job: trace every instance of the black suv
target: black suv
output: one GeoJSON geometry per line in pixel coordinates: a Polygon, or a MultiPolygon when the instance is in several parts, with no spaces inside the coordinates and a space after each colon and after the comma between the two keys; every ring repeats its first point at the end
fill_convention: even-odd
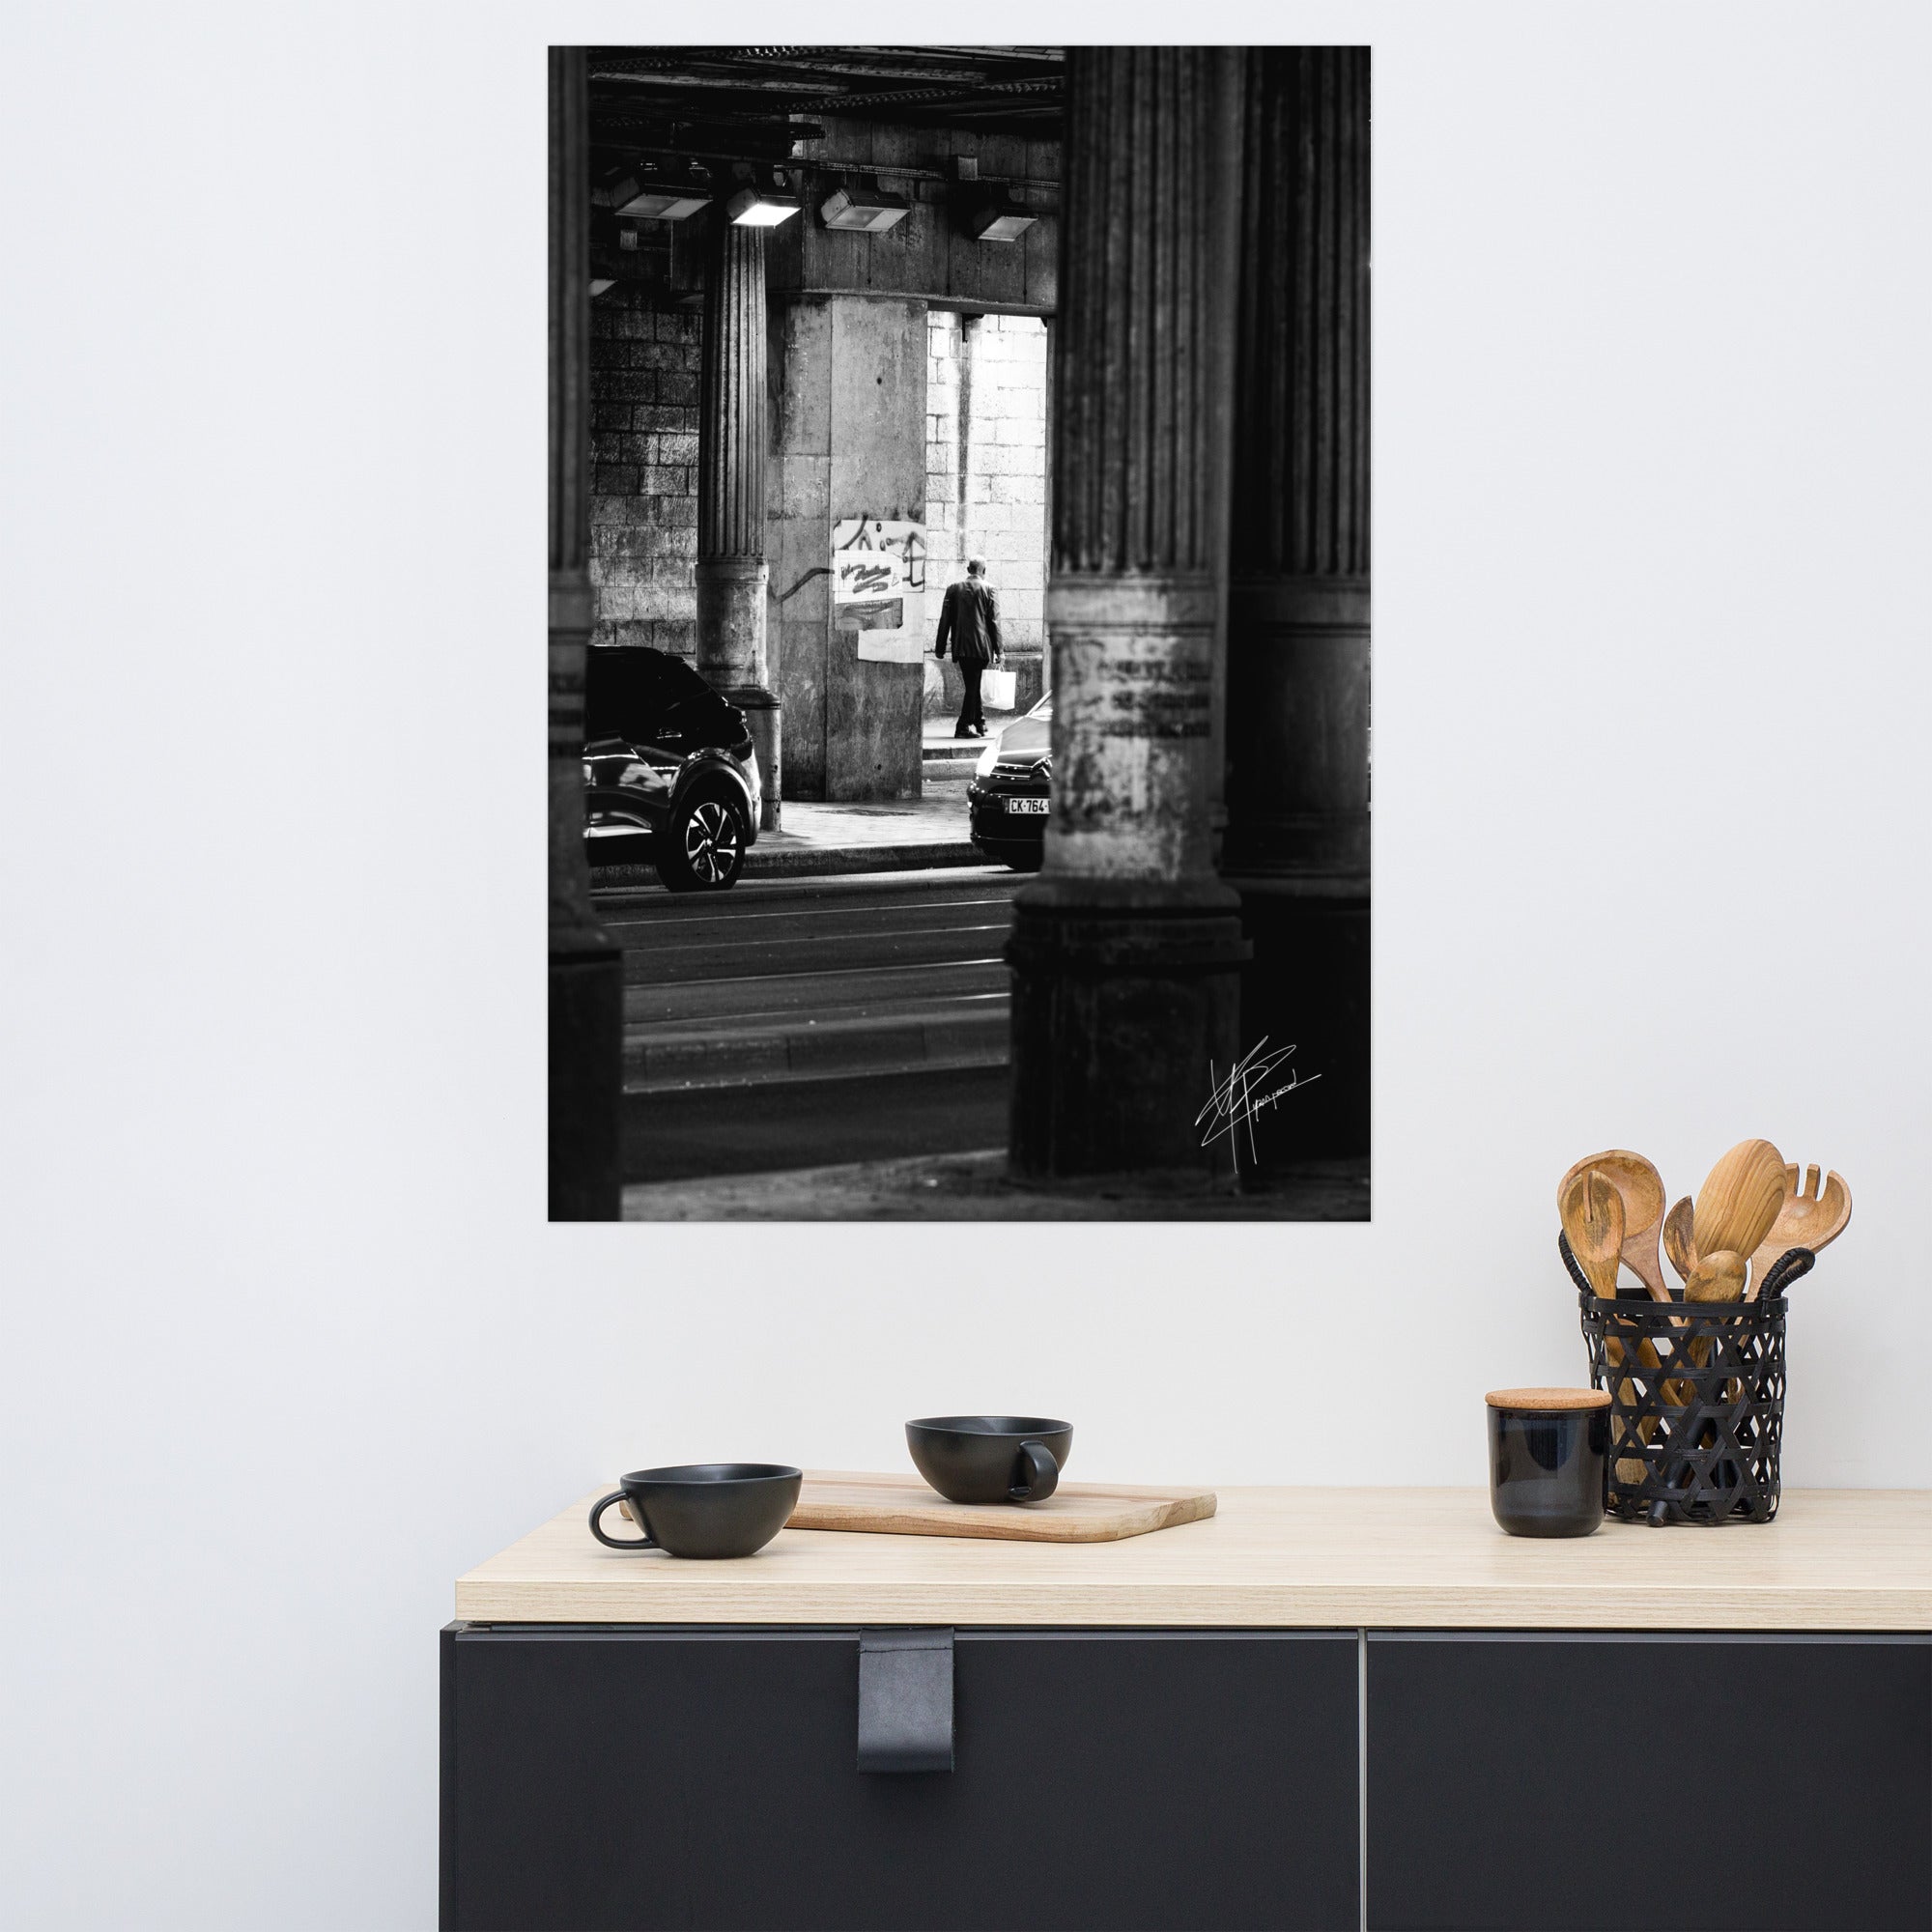
{"type": "Polygon", "coordinates": [[[762,780],[743,711],[726,700],[682,659],[643,646],[603,646],[587,651],[583,760],[586,853],[594,866],[648,857],[670,891],[724,890],[735,883],[758,830],[762,780]]]}

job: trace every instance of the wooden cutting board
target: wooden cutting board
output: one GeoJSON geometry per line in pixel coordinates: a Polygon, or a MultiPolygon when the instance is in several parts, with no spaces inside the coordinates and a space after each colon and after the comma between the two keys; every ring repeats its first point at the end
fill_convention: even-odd
{"type": "Polygon", "coordinates": [[[787,1528],[1051,1542],[1097,1542],[1128,1538],[1213,1516],[1217,1499],[1212,1491],[1185,1488],[1065,1484],[1045,1502],[1012,1505],[962,1505],[943,1499],[916,1475],[809,1471],[787,1528]]]}

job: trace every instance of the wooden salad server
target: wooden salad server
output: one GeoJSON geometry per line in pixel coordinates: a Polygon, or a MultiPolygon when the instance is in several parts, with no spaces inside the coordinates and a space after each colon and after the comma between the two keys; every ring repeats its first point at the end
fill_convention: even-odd
{"type": "MultiPolygon", "coordinates": [[[[1573,1256],[1599,1299],[1614,1298],[1617,1287],[1617,1271],[1624,1245],[1624,1202],[1620,1190],[1605,1173],[1588,1166],[1568,1175],[1559,1195],[1559,1214],[1573,1256]]],[[[1618,1480],[1635,1485],[1642,1482],[1646,1466],[1635,1459],[1620,1458],[1615,1465],[1618,1480]]],[[[1613,1370],[1624,1365],[1622,1341],[1605,1336],[1605,1360],[1613,1370]]],[[[1627,1378],[1620,1383],[1619,1394],[1626,1404],[1634,1404],[1633,1387],[1627,1378]]],[[[1644,1342],[1639,1356],[1649,1366],[1658,1366],[1654,1350],[1644,1342]]]]}
{"type": "Polygon", "coordinates": [[[1724,1154],[1709,1174],[1696,1198],[1693,1218],[1693,1246],[1700,1257],[1723,1251],[1748,1259],[1768,1237],[1785,1197],[1785,1163],[1776,1148],[1766,1140],[1745,1140],[1724,1154]]]}
{"type": "MultiPolygon", "coordinates": [[[[1730,1250],[1719,1250],[1700,1257],[1685,1284],[1686,1302],[1735,1303],[1744,1296],[1746,1262],[1743,1256],[1730,1250]]],[[[1688,1343],[1687,1357],[1696,1367],[1706,1366],[1712,1358],[1712,1344],[1708,1339],[1693,1338],[1688,1343]]],[[[1680,1380],[1675,1386],[1665,1384],[1666,1397],[1681,1406],[1688,1404],[1694,1392],[1693,1384],[1680,1380]]],[[[1725,1383],[1725,1395],[1735,1396],[1735,1381],[1725,1383]]]]}
{"type": "Polygon", "coordinates": [[[1691,1198],[1687,1196],[1674,1204],[1663,1223],[1662,1241],[1664,1251],[1681,1280],[1688,1281],[1696,1266],[1697,1255],[1693,1230],[1694,1211],[1691,1198]]]}
{"type": "Polygon", "coordinates": [[[1571,1249],[1598,1297],[1611,1299],[1616,1295],[1616,1275],[1625,1232],[1622,1196],[1610,1179],[1597,1170],[1589,1169],[1575,1175],[1559,1200],[1559,1213],[1571,1249]]]}
{"type": "Polygon", "coordinates": [[[1772,1230],[1751,1256],[1750,1280],[1746,1298],[1756,1299],[1772,1266],[1794,1246],[1817,1252],[1838,1236],[1850,1219],[1853,1203],[1847,1186],[1838,1174],[1832,1171],[1820,1184],[1820,1169],[1815,1164],[1806,1169],[1802,1186],[1798,1165],[1786,1164],[1784,1195],[1772,1230]]]}
{"type": "Polygon", "coordinates": [[[1577,1162],[1564,1176],[1558,1190],[1559,1214],[1564,1198],[1579,1175],[1594,1169],[1609,1179],[1621,1196],[1624,1229],[1620,1258],[1639,1278],[1654,1300],[1672,1299],[1663,1282],[1659,1258],[1659,1236],[1664,1209],[1664,1191],[1658,1170],[1646,1157],[1624,1150],[1610,1150],[1577,1162]]]}
{"type": "Polygon", "coordinates": [[[1727,1250],[1719,1250],[1699,1258],[1685,1284],[1685,1301],[1690,1302],[1724,1303],[1739,1301],[1744,1294],[1746,1263],[1739,1254],[1727,1250]]]}
{"type": "MultiPolygon", "coordinates": [[[[1684,1197],[1674,1204],[1664,1221],[1662,1237],[1663,1247],[1673,1268],[1686,1285],[1686,1299],[1690,1298],[1688,1285],[1697,1272],[1699,1260],[1694,1232],[1694,1208],[1691,1197],[1684,1197]]],[[[1690,1399],[1690,1384],[1664,1382],[1663,1393],[1667,1399],[1681,1406],[1690,1399]]]]}

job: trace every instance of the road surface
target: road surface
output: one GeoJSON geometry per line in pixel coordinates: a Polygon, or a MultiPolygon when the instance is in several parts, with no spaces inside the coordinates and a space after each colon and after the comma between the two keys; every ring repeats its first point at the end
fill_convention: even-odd
{"type": "Polygon", "coordinates": [[[1009,975],[1002,957],[1021,875],[993,867],[859,876],[743,880],[726,894],[671,895],[653,888],[596,893],[601,921],[625,949],[625,1180],[669,1180],[1003,1147],[1007,1137],[1009,975]]]}

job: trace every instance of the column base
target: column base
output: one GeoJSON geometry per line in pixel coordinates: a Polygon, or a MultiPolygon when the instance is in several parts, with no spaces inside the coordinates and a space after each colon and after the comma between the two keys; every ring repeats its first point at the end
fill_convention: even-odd
{"type": "Polygon", "coordinates": [[[758,829],[761,833],[780,830],[781,813],[781,702],[774,693],[754,684],[724,688],[720,694],[746,713],[747,727],[755,749],[762,784],[761,811],[758,829]]]}
{"type": "Polygon", "coordinates": [[[549,972],[549,1218],[553,1221],[617,1220],[621,1213],[622,954],[613,945],[552,953],[549,972]]]}
{"type": "Polygon", "coordinates": [[[1209,1177],[1233,1172],[1226,1138],[1202,1145],[1212,1124],[1198,1122],[1213,1084],[1238,1057],[1239,973],[1251,951],[1241,935],[1234,895],[1213,881],[1150,882],[1045,878],[1016,895],[1014,929],[1005,954],[1013,971],[1010,1158],[1013,1174],[1030,1180],[1123,1173],[1209,1177]]]}
{"type": "Polygon", "coordinates": [[[695,567],[696,636],[696,669],[717,688],[761,687],[765,674],[765,629],[768,569],[764,558],[699,558],[695,567]]]}
{"type": "Polygon", "coordinates": [[[1240,1032],[1244,1047],[1266,1037],[1270,1051],[1293,1045],[1293,1066],[1303,1083],[1269,1115],[1265,1130],[1256,1133],[1257,1169],[1264,1177],[1297,1161],[1367,1155],[1371,1133],[1370,909],[1365,881],[1229,877],[1226,882],[1240,895],[1240,922],[1254,953],[1240,975],[1240,1032]]]}

